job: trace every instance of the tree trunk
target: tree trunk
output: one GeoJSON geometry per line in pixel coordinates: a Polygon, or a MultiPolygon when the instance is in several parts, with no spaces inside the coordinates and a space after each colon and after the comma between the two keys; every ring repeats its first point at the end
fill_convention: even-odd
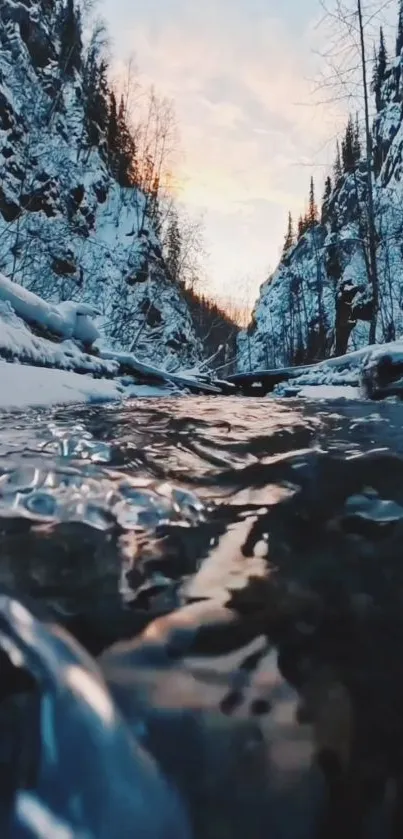
{"type": "Polygon", "coordinates": [[[376,238],[372,173],[373,164],[372,137],[370,125],[368,94],[368,87],[366,67],[366,57],[364,31],[361,0],[357,0],[357,6],[359,26],[361,59],[364,99],[366,146],[366,157],[368,204],[369,234],[369,258],[373,303],[373,312],[371,320],[369,338],[369,343],[375,343],[376,339],[376,331],[379,302],[379,293],[376,252],[376,238]]]}

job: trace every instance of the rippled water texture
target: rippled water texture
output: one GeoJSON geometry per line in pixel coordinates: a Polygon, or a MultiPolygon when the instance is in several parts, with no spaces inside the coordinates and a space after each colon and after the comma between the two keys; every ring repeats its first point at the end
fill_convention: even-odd
{"type": "Polygon", "coordinates": [[[245,399],[171,398],[166,400],[138,400],[126,405],[3,414],[0,418],[0,514],[4,523],[0,577],[4,585],[18,584],[29,592],[66,596],[70,587],[85,588],[92,584],[113,593],[118,578],[120,594],[129,599],[142,581],[193,576],[187,587],[192,594],[225,597],[229,586],[242,585],[248,574],[265,572],[268,549],[268,534],[263,530],[246,559],[241,549],[257,517],[288,494],[290,457],[308,458],[316,452],[337,453],[343,460],[381,447],[397,453],[403,446],[401,430],[402,411],[399,405],[337,402],[329,404],[245,399]],[[57,563],[48,556],[51,545],[58,553],[57,563]]]}
{"type": "Polygon", "coordinates": [[[200,398],[133,401],[125,405],[75,408],[0,415],[0,586],[28,602],[42,603],[100,662],[112,695],[134,731],[177,784],[189,806],[196,838],[205,839],[298,839],[402,835],[403,809],[399,804],[403,762],[403,580],[401,550],[403,536],[403,410],[399,404],[200,398]],[[194,776],[195,762],[204,769],[194,776]]]}

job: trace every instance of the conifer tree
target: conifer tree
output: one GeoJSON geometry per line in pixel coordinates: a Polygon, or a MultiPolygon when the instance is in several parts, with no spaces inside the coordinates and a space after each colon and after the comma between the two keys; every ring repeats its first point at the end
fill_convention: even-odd
{"type": "Polygon", "coordinates": [[[336,186],[342,177],[342,167],[341,158],[340,145],[337,139],[336,148],[336,157],[334,167],[334,176],[335,184],[336,186]]]}
{"type": "Polygon", "coordinates": [[[331,177],[328,175],[325,181],[325,185],[322,203],[321,219],[322,223],[326,222],[328,218],[328,205],[332,192],[332,184],[331,177]]]}
{"type": "Polygon", "coordinates": [[[374,69],[371,88],[375,95],[376,110],[379,112],[382,104],[381,99],[382,86],[384,81],[387,64],[387,55],[384,37],[383,29],[381,26],[380,31],[380,39],[379,48],[374,63],[374,69]]]}
{"type": "Polygon", "coordinates": [[[118,131],[117,108],[116,98],[114,92],[112,91],[109,97],[108,119],[107,136],[107,143],[108,157],[110,168],[115,178],[117,175],[117,164],[118,142],[118,131]]]}
{"type": "Polygon", "coordinates": [[[136,147],[134,140],[127,123],[126,107],[122,96],[120,102],[117,117],[117,140],[116,163],[116,176],[119,184],[123,187],[127,187],[135,185],[137,180],[137,170],[136,147]]]}
{"type": "Polygon", "coordinates": [[[172,282],[179,283],[180,281],[181,254],[182,244],[177,214],[174,210],[171,214],[167,232],[166,247],[166,262],[172,282]]]}
{"type": "Polygon", "coordinates": [[[58,18],[57,27],[60,40],[59,65],[63,75],[70,77],[77,71],[81,69],[82,61],[82,36],[81,17],[79,8],[75,8],[74,0],[65,0],[65,3],[61,5],[58,18]]]}
{"type": "Polygon", "coordinates": [[[398,26],[398,30],[396,44],[396,56],[400,56],[403,45],[403,0],[399,0],[399,9],[398,26]]]}
{"type": "Polygon", "coordinates": [[[292,215],[289,211],[288,218],[288,224],[287,231],[284,243],[283,253],[285,254],[292,246],[294,243],[294,233],[292,215]]]}
{"type": "Polygon", "coordinates": [[[357,129],[354,125],[352,118],[350,114],[348,121],[344,139],[342,143],[342,149],[343,169],[345,173],[350,173],[354,171],[359,160],[361,153],[359,141],[359,128],[357,136],[357,129]]]}
{"type": "Polygon", "coordinates": [[[318,211],[315,199],[315,195],[314,180],[312,175],[310,182],[309,201],[308,206],[307,223],[307,227],[310,228],[316,224],[318,220],[318,211]]]}
{"type": "Polygon", "coordinates": [[[85,116],[85,120],[87,131],[89,146],[98,146],[105,151],[105,141],[107,137],[108,125],[109,121],[108,106],[109,92],[107,78],[107,65],[105,59],[98,59],[96,53],[93,49],[88,55],[83,77],[83,85],[85,116]]]}
{"type": "Polygon", "coordinates": [[[305,231],[304,219],[303,219],[302,215],[299,216],[298,225],[298,230],[297,235],[298,241],[299,241],[305,231]]]}
{"type": "Polygon", "coordinates": [[[355,165],[357,166],[361,159],[362,152],[361,147],[361,141],[360,126],[359,122],[358,113],[357,113],[354,127],[353,142],[353,156],[355,165]]]}

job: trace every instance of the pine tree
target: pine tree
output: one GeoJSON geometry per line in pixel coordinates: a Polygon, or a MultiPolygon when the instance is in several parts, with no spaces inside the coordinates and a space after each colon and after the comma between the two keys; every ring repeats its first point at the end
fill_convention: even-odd
{"type": "Polygon", "coordinates": [[[116,98],[114,92],[112,91],[109,97],[108,122],[107,133],[107,145],[108,157],[110,168],[115,178],[117,175],[117,164],[118,142],[118,131],[117,108],[116,98]]]}
{"type": "Polygon", "coordinates": [[[158,173],[154,173],[148,195],[147,212],[155,232],[159,236],[162,228],[161,219],[161,211],[159,199],[160,185],[160,179],[158,173]]]}
{"type": "Polygon", "coordinates": [[[136,145],[127,123],[126,107],[122,96],[120,102],[117,117],[117,140],[116,163],[116,177],[119,184],[123,187],[127,187],[134,186],[137,182],[137,168],[136,145]]]}
{"type": "Polygon", "coordinates": [[[305,231],[304,222],[302,215],[299,216],[297,234],[298,241],[299,241],[305,231]]]}
{"type": "Polygon", "coordinates": [[[74,72],[81,70],[82,60],[82,31],[80,10],[74,6],[74,0],[66,0],[65,4],[61,5],[57,23],[57,27],[60,41],[59,64],[62,74],[68,77],[73,76],[74,72]]]}
{"type": "Polygon", "coordinates": [[[309,201],[308,205],[307,224],[308,228],[313,227],[317,223],[318,219],[318,211],[315,199],[315,195],[314,180],[312,175],[310,182],[309,201]]]}
{"type": "Polygon", "coordinates": [[[168,268],[169,274],[173,282],[178,283],[180,282],[181,254],[182,244],[177,213],[173,210],[168,226],[166,244],[166,264],[168,268]]]}
{"type": "Polygon", "coordinates": [[[354,162],[357,167],[361,159],[362,150],[361,147],[361,135],[359,121],[358,112],[356,118],[354,129],[353,138],[353,150],[352,148],[353,154],[354,162]]]}
{"type": "Polygon", "coordinates": [[[400,0],[399,5],[398,29],[396,44],[396,56],[400,56],[403,45],[403,0],[400,0]]]}
{"type": "Polygon", "coordinates": [[[375,57],[374,64],[374,69],[371,88],[375,95],[376,110],[379,112],[382,106],[381,94],[387,65],[387,54],[384,37],[383,29],[381,26],[380,31],[380,41],[378,53],[375,57]]]}
{"type": "Polygon", "coordinates": [[[322,203],[321,220],[322,224],[326,222],[328,218],[328,208],[329,200],[331,196],[332,192],[332,184],[331,177],[328,175],[325,181],[325,185],[322,203]]]}
{"type": "Polygon", "coordinates": [[[108,108],[109,92],[107,78],[107,65],[105,59],[100,59],[96,56],[95,51],[91,51],[88,56],[83,76],[83,85],[85,116],[88,140],[90,146],[98,146],[105,151],[105,144],[107,137],[109,118],[108,108]]]}
{"type": "Polygon", "coordinates": [[[341,158],[340,145],[337,139],[336,148],[336,157],[334,167],[334,178],[336,187],[342,176],[342,167],[341,158]]]}
{"type": "Polygon", "coordinates": [[[295,237],[294,238],[294,233],[292,215],[289,211],[288,218],[288,224],[287,231],[284,244],[283,252],[284,254],[293,246],[295,237]]]}
{"type": "Polygon", "coordinates": [[[348,121],[344,139],[342,142],[342,151],[343,169],[345,173],[350,173],[354,171],[356,167],[357,159],[356,157],[357,153],[355,138],[356,130],[351,116],[350,114],[348,121]]]}

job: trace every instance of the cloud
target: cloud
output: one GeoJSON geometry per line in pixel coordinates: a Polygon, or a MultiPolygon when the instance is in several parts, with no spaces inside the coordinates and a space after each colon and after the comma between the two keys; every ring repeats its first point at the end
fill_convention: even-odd
{"type": "Polygon", "coordinates": [[[278,258],[280,228],[285,225],[288,208],[298,211],[308,190],[310,169],[297,162],[314,160],[340,116],[335,108],[329,110],[309,104],[316,61],[310,49],[316,3],[312,0],[282,0],[281,8],[272,0],[207,0],[202,3],[188,0],[104,0],[104,8],[121,55],[135,51],[142,78],[175,101],[185,158],[182,169],[184,201],[194,209],[206,211],[211,248],[217,255],[212,271],[222,278],[225,252],[231,247],[238,253],[238,262],[246,262],[252,249],[260,265],[278,258]],[[257,241],[253,231],[266,229],[264,241],[257,241]],[[221,220],[226,217],[231,220],[233,235],[221,220]],[[217,241],[218,234],[223,236],[223,244],[217,241]]]}

